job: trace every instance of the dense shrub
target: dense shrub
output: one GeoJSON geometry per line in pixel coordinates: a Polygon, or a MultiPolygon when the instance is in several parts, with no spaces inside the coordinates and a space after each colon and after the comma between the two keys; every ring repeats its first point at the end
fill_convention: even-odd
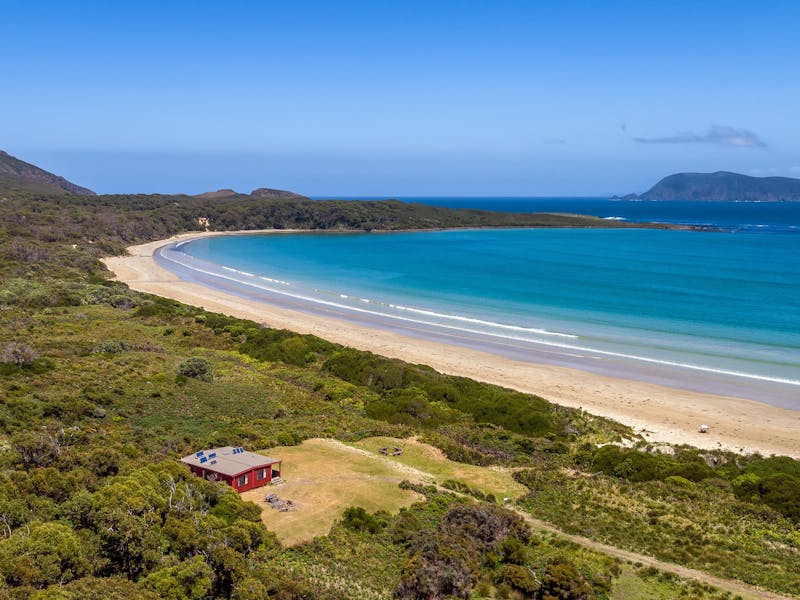
{"type": "Polygon", "coordinates": [[[759,497],[759,485],[761,481],[761,477],[753,473],[745,473],[735,478],[732,482],[732,489],[737,498],[748,501],[758,501],[759,497]]]}
{"type": "Polygon", "coordinates": [[[591,463],[592,470],[636,482],[641,482],[657,480],[664,480],[669,477],[678,477],[691,481],[697,482],[715,475],[715,471],[695,455],[685,454],[681,455],[677,458],[662,454],[642,452],[634,449],[627,449],[607,444],[596,451],[591,463]]]}
{"type": "Polygon", "coordinates": [[[535,597],[545,600],[553,599],[590,600],[594,599],[595,595],[591,587],[572,564],[568,561],[563,559],[554,561],[547,566],[541,578],[541,585],[538,590],[535,597]]]}
{"type": "Polygon", "coordinates": [[[420,425],[426,427],[435,427],[450,422],[460,420],[461,416],[458,412],[440,404],[430,402],[424,390],[416,388],[395,388],[387,391],[379,397],[374,398],[367,403],[365,408],[368,416],[389,422],[410,425],[420,425]]]}
{"type": "Polygon", "coordinates": [[[529,436],[559,435],[563,433],[563,423],[558,427],[553,406],[541,398],[459,377],[443,375],[424,365],[415,365],[361,351],[346,348],[335,351],[323,364],[323,369],[350,383],[361,385],[381,394],[381,403],[375,402],[367,408],[372,416],[397,422],[434,427],[457,419],[457,414],[442,409],[454,410],[469,416],[477,423],[491,423],[517,433],[529,436]],[[399,389],[412,391],[403,394],[399,389]]]}
{"type": "Polygon", "coordinates": [[[82,285],[75,282],[51,279],[34,280],[27,278],[13,278],[0,283],[0,305],[4,304],[28,308],[39,308],[61,306],[77,306],[81,304],[80,292],[82,285]]]}
{"type": "Polygon", "coordinates": [[[185,377],[198,379],[204,381],[210,381],[213,379],[212,366],[210,362],[206,359],[201,357],[190,357],[181,363],[178,367],[178,375],[185,377]]]}
{"type": "Polygon", "coordinates": [[[741,475],[733,480],[733,492],[740,499],[753,502],[763,502],[785,516],[800,523],[800,478],[784,473],[776,473],[767,475],[763,478],[753,472],[749,472],[741,475]]]}
{"type": "Polygon", "coordinates": [[[523,593],[525,598],[536,598],[535,594],[540,588],[540,583],[534,576],[530,569],[514,564],[508,564],[504,566],[503,574],[503,578],[513,589],[523,593]]]}
{"type": "Polygon", "coordinates": [[[800,522],[800,479],[790,475],[780,473],[764,477],[760,482],[758,488],[758,492],[762,501],[782,514],[792,519],[797,522],[800,522]]]}
{"type": "Polygon", "coordinates": [[[194,310],[176,301],[156,296],[147,296],[146,300],[142,302],[135,312],[136,316],[143,317],[161,317],[163,318],[183,315],[189,310],[194,310]]]}
{"type": "MultiPolygon", "coordinates": [[[[240,351],[260,360],[274,362],[279,361],[298,366],[303,366],[313,361],[318,354],[330,352],[335,347],[331,343],[311,335],[300,335],[289,331],[263,328],[255,329],[239,325],[238,333],[246,333],[246,340],[240,347],[240,351]]],[[[217,330],[217,316],[207,319],[206,325],[217,330]]],[[[224,326],[229,329],[236,325],[228,323],[224,326]]]]}
{"type": "Polygon", "coordinates": [[[448,510],[436,529],[431,532],[420,532],[415,538],[410,547],[411,558],[404,570],[394,596],[400,598],[429,598],[446,597],[471,598],[473,588],[484,572],[493,570],[499,557],[509,556],[517,563],[523,551],[515,546],[524,546],[529,539],[528,529],[519,515],[496,506],[482,503],[478,504],[457,504],[448,510]]]}
{"type": "Polygon", "coordinates": [[[678,488],[691,489],[694,487],[694,483],[691,481],[681,476],[677,475],[672,475],[666,477],[664,481],[669,484],[678,488]]]}
{"type": "Polygon", "coordinates": [[[295,432],[290,430],[281,432],[277,435],[277,439],[278,445],[285,446],[294,446],[299,444],[303,441],[301,436],[295,432]]]}
{"type": "Polygon", "coordinates": [[[91,350],[95,353],[102,354],[116,354],[125,352],[131,349],[130,345],[125,342],[119,341],[106,341],[98,344],[91,350]]]}
{"type": "Polygon", "coordinates": [[[0,304],[5,304],[26,307],[39,307],[52,306],[51,299],[51,293],[47,286],[39,282],[20,278],[15,278],[6,281],[0,285],[0,304]]]}
{"type": "Polygon", "coordinates": [[[762,477],[781,473],[800,478],[800,461],[791,458],[787,456],[772,456],[767,458],[755,457],[745,463],[742,469],[744,473],[752,473],[762,477]]]}
{"type": "Polygon", "coordinates": [[[365,531],[374,534],[381,530],[386,524],[386,514],[380,514],[370,515],[363,507],[349,507],[344,510],[341,521],[345,527],[354,531],[365,531]]]}
{"type": "Polygon", "coordinates": [[[59,582],[66,582],[86,574],[89,568],[89,564],[84,552],[84,547],[78,535],[69,526],[59,523],[34,523],[26,530],[18,530],[0,543],[0,574],[7,585],[40,588],[59,582]]]}
{"type": "Polygon", "coordinates": [[[512,511],[491,504],[480,503],[458,505],[452,508],[445,517],[442,527],[445,531],[457,532],[479,542],[486,549],[495,548],[497,544],[511,538],[518,540],[525,543],[529,540],[529,530],[521,517],[512,511]]]}
{"type": "Polygon", "coordinates": [[[143,581],[143,586],[155,592],[162,598],[177,598],[189,600],[201,600],[208,597],[211,591],[213,574],[210,566],[205,562],[201,556],[196,556],[173,566],[166,566],[149,574],[143,581]]]}

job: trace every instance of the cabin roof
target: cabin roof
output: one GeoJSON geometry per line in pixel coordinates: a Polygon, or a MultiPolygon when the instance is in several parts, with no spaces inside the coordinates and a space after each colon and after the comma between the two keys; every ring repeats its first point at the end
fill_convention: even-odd
{"type": "Polygon", "coordinates": [[[238,447],[225,446],[200,451],[182,458],[181,461],[189,465],[199,467],[214,472],[230,476],[234,476],[258,467],[265,467],[282,461],[246,450],[238,447]]]}

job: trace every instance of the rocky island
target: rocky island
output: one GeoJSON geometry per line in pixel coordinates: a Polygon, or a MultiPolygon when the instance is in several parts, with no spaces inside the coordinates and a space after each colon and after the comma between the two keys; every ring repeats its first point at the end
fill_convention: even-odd
{"type": "Polygon", "coordinates": [[[731,172],[719,171],[712,173],[680,173],[667,176],[643,194],[630,194],[620,197],[616,196],[611,199],[654,201],[683,200],[696,201],[774,202],[800,202],[800,179],[781,177],[754,177],[731,172]]]}

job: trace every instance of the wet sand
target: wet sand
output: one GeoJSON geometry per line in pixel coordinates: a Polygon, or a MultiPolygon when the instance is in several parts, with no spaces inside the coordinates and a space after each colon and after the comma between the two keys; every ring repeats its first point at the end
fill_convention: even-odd
{"type": "Polygon", "coordinates": [[[651,383],[662,379],[656,366],[608,363],[597,369],[562,352],[540,349],[536,353],[522,352],[484,340],[449,339],[454,333],[423,331],[370,317],[346,315],[330,307],[320,307],[282,298],[249,297],[236,288],[222,289],[218,282],[212,287],[185,280],[157,263],[155,257],[159,249],[176,242],[214,234],[192,233],[129,248],[129,256],[103,259],[107,267],[132,288],[170,298],[213,311],[253,320],[266,325],[316,335],[337,343],[416,363],[428,364],[438,370],[536,394],[563,405],[582,408],[590,413],[609,417],[632,427],[653,442],[685,443],[704,448],[724,448],[737,451],[784,454],[800,458],[800,412],[736,396],[736,382],[723,389],[706,374],[688,374],[688,389],[651,383]],[[730,395],[717,395],[702,391],[705,385],[715,385],[730,395]],[[699,434],[696,429],[701,422],[711,426],[708,434],[699,434]]]}

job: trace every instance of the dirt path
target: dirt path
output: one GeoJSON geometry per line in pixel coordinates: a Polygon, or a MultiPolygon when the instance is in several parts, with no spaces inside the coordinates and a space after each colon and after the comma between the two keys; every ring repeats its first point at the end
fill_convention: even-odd
{"type": "Polygon", "coordinates": [[[648,556],[639,554],[595,541],[588,538],[567,533],[544,521],[535,518],[519,509],[511,508],[535,529],[551,532],[576,544],[622,560],[637,563],[679,576],[683,578],[692,579],[711,585],[721,590],[730,592],[746,598],[759,598],[771,600],[793,600],[797,597],[787,596],[761,589],[744,583],[715,576],[702,571],[667,562],[648,556]]]}

